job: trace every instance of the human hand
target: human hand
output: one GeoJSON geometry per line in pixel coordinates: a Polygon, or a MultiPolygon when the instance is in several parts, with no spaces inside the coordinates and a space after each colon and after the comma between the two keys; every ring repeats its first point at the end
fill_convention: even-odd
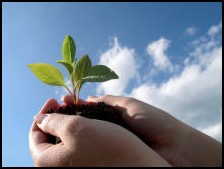
{"type": "Polygon", "coordinates": [[[53,99],[49,99],[35,118],[35,121],[32,125],[29,135],[29,143],[31,154],[33,158],[35,166],[170,166],[168,163],[137,137],[133,134],[120,126],[104,121],[85,118],[80,116],[72,116],[53,113],[54,114],[46,114],[49,109],[56,109],[61,106],[53,99]],[[61,138],[62,142],[55,145],[48,142],[48,134],[50,134],[61,138]]]}
{"type": "MultiPolygon", "coordinates": [[[[103,96],[99,97],[89,97],[87,101],[96,102],[104,102],[109,105],[117,107],[122,112],[123,118],[126,122],[131,131],[141,138],[145,143],[159,154],[173,166],[222,166],[222,145],[218,142],[212,138],[198,131],[178,120],[162,110],[140,101],[135,99],[126,97],[110,96],[103,96]]],[[[67,96],[64,97],[64,102],[69,103],[71,99],[67,96]]]]}

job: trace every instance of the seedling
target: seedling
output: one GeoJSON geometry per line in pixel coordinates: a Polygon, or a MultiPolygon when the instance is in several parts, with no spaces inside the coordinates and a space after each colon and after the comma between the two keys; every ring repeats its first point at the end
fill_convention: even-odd
{"type": "Polygon", "coordinates": [[[89,82],[104,82],[113,79],[117,79],[119,78],[117,74],[112,70],[108,67],[104,65],[98,65],[92,66],[91,60],[87,54],[81,57],[79,60],[75,57],[76,53],[76,47],[75,43],[73,39],[70,35],[67,35],[64,40],[63,42],[62,49],[62,60],[57,60],[57,64],[58,63],[62,64],[65,67],[68,72],[71,81],[72,87],[72,89],[67,86],[64,80],[63,73],[62,75],[61,71],[54,66],[50,64],[44,63],[38,63],[28,64],[29,67],[39,80],[46,84],[56,86],[61,86],[66,88],[66,89],[74,99],[74,105],[78,104],[79,97],[80,91],[84,83],[89,82]]]}

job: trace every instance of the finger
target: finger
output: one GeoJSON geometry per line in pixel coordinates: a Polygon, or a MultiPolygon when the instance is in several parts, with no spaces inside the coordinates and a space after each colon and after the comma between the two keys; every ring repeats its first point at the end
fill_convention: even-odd
{"type": "Polygon", "coordinates": [[[29,135],[30,141],[31,141],[36,144],[42,143],[47,141],[47,138],[45,133],[43,133],[37,125],[36,122],[33,122],[33,123],[30,130],[29,135]]]}
{"type": "Polygon", "coordinates": [[[48,147],[52,146],[52,144],[48,143],[48,139],[47,134],[42,131],[37,125],[36,122],[33,122],[33,123],[30,130],[29,135],[29,147],[31,152],[34,156],[39,153],[40,153],[48,147]]]}
{"type": "Polygon", "coordinates": [[[70,95],[66,95],[62,97],[61,100],[63,102],[67,104],[74,104],[74,100],[72,96],[70,95]]]}
{"type": "Polygon", "coordinates": [[[63,141],[61,142],[65,142],[71,139],[70,136],[71,138],[74,134],[75,133],[70,134],[69,132],[73,132],[70,129],[74,127],[75,129],[79,127],[80,125],[79,119],[84,117],[76,116],[72,116],[55,113],[51,114],[37,114],[35,117],[36,123],[37,121],[37,126],[44,132],[58,137],[63,141]]]}
{"type": "Polygon", "coordinates": [[[39,112],[39,114],[46,114],[47,113],[49,109],[56,110],[60,107],[60,106],[56,100],[51,98],[47,100],[44,105],[39,112]]]}
{"type": "Polygon", "coordinates": [[[98,96],[100,97],[94,96],[89,96],[87,100],[90,102],[103,102],[107,104],[112,106],[127,107],[126,103],[127,104],[129,101],[130,103],[130,98],[128,98],[120,96],[104,95],[106,96],[98,96]]]}
{"type": "MultiPolygon", "coordinates": [[[[48,140],[48,135],[41,130],[37,125],[36,122],[34,122],[30,130],[29,137],[29,148],[33,159],[35,163],[35,166],[53,166],[56,164],[57,167],[56,161],[57,162],[61,160],[63,161],[62,157],[57,155],[55,157],[54,154],[66,154],[67,149],[68,148],[64,149],[63,143],[57,144],[57,145],[49,143],[48,140]]],[[[38,114],[41,115],[45,115],[43,114],[38,114]]]]}
{"type": "MultiPolygon", "coordinates": [[[[70,95],[66,95],[61,98],[62,102],[66,103],[67,104],[71,104],[69,105],[74,104],[74,98],[70,95]]],[[[78,103],[81,104],[87,104],[87,102],[85,100],[79,99],[78,103]]]]}
{"type": "MultiPolygon", "coordinates": [[[[46,149],[48,147],[53,146],[53,144],[49,143],[48,136],[49,138],[48,134],[44,133],[38,126],[36,123],[37,122],[35,117],[34,116],[35,121],[32,125],[29,134],[29,145],[31,153],[34,155],[39,153],[46,149]]],[[[48,99],[45,103],[44,105],[39,112],[38,115],[46,115],[49,109],[57,110],[60,106],[55,99],[48,99]]]]}

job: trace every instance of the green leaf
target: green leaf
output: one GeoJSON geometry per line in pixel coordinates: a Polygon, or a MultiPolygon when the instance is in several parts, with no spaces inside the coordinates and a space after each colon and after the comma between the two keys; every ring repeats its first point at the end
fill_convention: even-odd
{"type": "Polygon", "coordinates": [[[28,65],[31,70],[36,76],[39,80],[46,84],[50,85],[59,86],[65,86],[65,84],[63,76],[59,70],[55,67],[53,65],[42,63],[36,63],[32,64],[28,64],[28,65]]]}
{"type": "Polygon", "coordinates": [[[113,79],[117,79],[119,78],[117,74],[112,70],[106,66],[104,65],[98,65],[94,66],[90,69],[89,70],[87,74],[81,79],[84,80],[86,82],[103,82],[113,79]]]}
{"type": "Polygon", "coordinates": [[[63,43],[62,49],[62,53],[64,61],[66,61],[68,63],[73,63],[75,56],[76,50],[76,46],[74,41],[70,35],[67,35],[64,40],[63,43]]]}
{"type": "Polygon", "coordinates": [[[66,68],[70,75],[71,76],[73,72],[74,67],[74,63],[72,64],[67,62],[63,60],[59,60],[56,62],[61,64],[66,68]]]}
{"type": "Polygon", "coordinates": [[[88,55],[84,55],[83,57],[79,59],[76,65],[74,73],[74,78],[76,82],[76,83],[80,81],[86,74],[88,71],[92,66],[91,61],[88,55]]]}

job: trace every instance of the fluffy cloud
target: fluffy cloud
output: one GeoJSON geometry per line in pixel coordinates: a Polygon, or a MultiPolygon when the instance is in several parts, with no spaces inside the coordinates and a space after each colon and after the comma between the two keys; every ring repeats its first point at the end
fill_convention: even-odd
{"type": "Polygon", "coordinates": [[[166,54],[165,53],[165,52],[169,46],[170,42],[170,41],[162,37],[160,39],[148,45],[147,50],[148,54],[152,57],[154,64],[159,70],[173,70],[173,67],[166,54]]]}
{"type": "Polygon", "coordinates": [[[185,33],[188,35],[194,35],[196,33],[197,29],[194,27],[188,27],[187,29],[186,27],[185,33]]]}
{"type": "Polygon", "coordinates": [[[118,39],[119,38],[115,37],[113,46],[107,51],[101,54],[100,61],[99,65],[100,64],[106,65],[115,71],[119,76],[119,80],[114,80],[102,83],[97,87],[97,93],[100,94],[104,93],[116,95],[122,95],[129,84],[131,80],[136,79],[138,76],[138,65],[137,63],[135,50],[127,47],[123,47],[119,44],[118,39]]]}
{"type": "Polygon", "coordinates": [[[179,76],[170,77],[169,80],[159,85],[156,85],[152,83],[145,83],[132,90],[131,96],[161,108],[167,111],[174,116],[183,121],[222,142],[222,133],[220,124],[222,123],[222,46],[217,45],[217,41],[214,39],[214,35],[220,33],[221,29],[220,24],[211,27],[209,30],[207,35],[197,40],[197,44],[187,59],[191,61],[186,64],[182,72],[179,76]]]}
{"type": "Polygon", "coordinates": [[[218,25],[214,25],[209,29],[208,33],[210,36],[214,36],[215,35],[219,32],[220,32],[220,29],[222,29],[222,23],[221,21],[218,25]]]}
{"type": "Polygon", "coordinates": [[[179,76],[172,77],[167,81],[157,86],[154,84],[145,83],[132,90],[131,96],[161,108],[167,111],[176,117],[197,128],[201,127],[205,127],[208,125],[214,125],[216,122],[221,120],[221,95],[222,73],[221,75],[222,67],[222,48],[220,47],[206,54],[211,56],[211,60],[205,68],[201,63],[186,66],[183,71],[179,76]]]}
{"type": "MultiPolygon", "coordinates": [[[[167,81],[158,84],[147,81],[144,83],[132,88],[129,93],[125,93],[125,90],[130,82],[137,79],[140,70],[136,64],[136,54],[133,49],[126,47],[120,47],[116,37],[112,49],[110,49],[101,55],[100,63],[108,65],[117,72],[122,78],[118,81],[113,81],[100,84],[98,90],[100,89],[102,94],[124,95],[134,97],[138,99],[163,109],[184,122],[215,138],[220,141],[222,141],[222,132],[221,128],[222,122],[222,45],[219,38],[222,30],[222,23],[211,27],[205,36],[199,38],[192,43],[193,47],[192,51],[189,51],[189,56],[183,61],[184,65],[183,69],[177,76],[175,72],[167,81]]],[[[164,38],[161,38],[156,41],[151,43],[147,47],[147,52],[152,58],[156,67],[160,70],[168,70],[177,71],[172,68],[177,65],[172,65],[165,53],[171,41],[164,38]]]]}

